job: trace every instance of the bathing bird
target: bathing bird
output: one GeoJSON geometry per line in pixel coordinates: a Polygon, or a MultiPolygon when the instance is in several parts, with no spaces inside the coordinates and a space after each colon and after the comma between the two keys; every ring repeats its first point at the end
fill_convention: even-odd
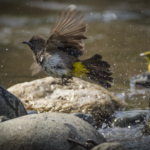
{"type": "MultiPolygon", "coordinates": [[[[33,53],[33,56],[36,63],[45,73],[53,77],[61,78],[62,84],[67,85],[69,79],[73,77],[83,78],[84,79],[95,83],[101,85],[106,88],[111,88],[111,84],[108,82],[112,82],[112,77],[109,76],[113,74],[110,69],[110,65],[105,61],[103,61],[101,55],[97,54],[85,60],[80,60],[79,58],[83,53],[84,49],[84,45],[83,40],[87,39],[87,36],[84,35],[87,29],[87,24],[84,19],[84,15],[80,14],[82,13],[76,9],[72,10],[70,8],[66,10],[63,10],[60,19],[55,18],[55,23],[51,31],[49,38],[47,39],[39,35],[35,35],[28,41],[21,42],[28,45],[33,53]]],[[[34,68],[34,64],[32,67],[35,72],[37,72],[41,69],[34,68]]]]}

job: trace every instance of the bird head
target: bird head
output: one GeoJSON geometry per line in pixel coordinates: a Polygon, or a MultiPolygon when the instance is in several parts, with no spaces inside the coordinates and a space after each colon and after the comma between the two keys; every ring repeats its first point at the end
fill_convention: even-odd
{"type": "Polygon", "coordinates": [[[27,44],[34,53],[36,53],[42,50],[44,50],[46,42],[45,38],[41,37],[43,36],[35,35],[37,36],[33,36],[29,41],[25,41],[21,43],[27,44]]]}
{"type": "Polygon", "coordinates": [[[141,52],[140,56],[145,56],[147,61],[148,61],[149,64],[150,62],[150,51],[142,53],[141,52]]]}

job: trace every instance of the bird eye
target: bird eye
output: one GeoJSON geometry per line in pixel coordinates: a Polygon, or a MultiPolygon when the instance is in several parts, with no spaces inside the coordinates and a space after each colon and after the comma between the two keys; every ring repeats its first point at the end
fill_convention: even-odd
{"type": "Polygon", "coordinates": [[[35,45],[36,43],[36,41],[31,41],[32,45],[35,45]]]}

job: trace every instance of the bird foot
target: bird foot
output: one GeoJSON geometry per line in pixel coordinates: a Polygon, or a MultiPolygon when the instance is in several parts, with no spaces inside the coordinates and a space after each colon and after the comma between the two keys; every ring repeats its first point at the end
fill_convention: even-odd
{"type": "Polygon", "coordinates": [[[69,79],[73,80],[72,76],[67,76],[63,75],[61,79],[62,81],[62,85],[64,85],[68,86],[67,82],[68,83],[73,83],[67,80],[69,80],[69,79]]]}

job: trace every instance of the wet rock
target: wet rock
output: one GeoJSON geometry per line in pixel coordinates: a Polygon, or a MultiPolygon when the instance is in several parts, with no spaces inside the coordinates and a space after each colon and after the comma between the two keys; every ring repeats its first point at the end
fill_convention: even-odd
{"type": "Polygon", "coordinates": [[[0,122],[3,122],[8,120],[11,119],[6,116],[0,116],[0,122]]]}
{"type": "Polygon", "coordinates": [[[18,150],[51,150],[49,149],[56,150],[83,150],[85,149],[80,146],[78,146],[75,144],[67,141],[66,138],[70,138],[80,142],[84,143],[88,140],[86,139],[91,139],[100,144],[104,142],[106,142],[105,138],[94,128],[88,123],[79,118],[72,115],[60,113],[44,113],[40,114],[37,114],[29,115],[21,117],[11,120],[9,120],[0,124],[0,134],[1,132],[0,141],[0,150],[9,150],[13,149],[18,150]]]}
{"type": "Polygon", "coordinates": [[[27,110],[28,115],[33,114],[37,114],[39,112],[31,110],[27,110]]]}
{"type": "Polygon", "coordinates": [[[114,127],[129,127],[129,128],[134,126],[135,127],[137,126],[145,123],[147,116],[147,111],[139,111],[133,110],[135,111],[123,111],[125,112],[117,111],[115,112],[114,117],[116,114],[116,117],[113,122],[111,126],[114,127]]]}
{"type": "Polygon", "coordinates": [[[18,117],[25,115],[27,115],[27,112],[24,106],[20,100],[15,96],[9,92],[1,86],[0,87],[0,116],[2,116],[1,121],[6,121],[6,120],[18,117]]]}
{"type": "Polygon", "coordinates": [[[83,112],[81,113],[89,114],[93,115],[96,121],[102,120],[100,119],[109,117],[113,114],[115,110],[123,108],[126,104],[124,102],[119,100],[114,96],[107,90],[102,87],[82,80],[77,78],[74,78],[72,83],[68,86],[62,86],[60,79],[50,77],[46,77],[46,78],[35,80],[31,82],[27,82],[19,84],[13,86],[8,89],[11,92],[19,98],[20,98],[23,103],[28,110],[34,110],[40,112],[40,113],[45,112],[55,112],[74,113],[83,112]]]}
{"type": "Polygon", "coordinates": [[[125,92],[121,93],[113,93],[115,97],[116,97],[120,100],[125,100],[126,96],[125,92]]]}
{"type": "Polygon", "coordinates": [[[86,121],[94,127],[96,126],[96,122],[94,118],[91,114],[77,113],[72,113],[71,115],[77,116],[78,117],[86,121]]]}
{"type": "Polygon", "coordinates": [[[121,144],[116,142],[117,143],[104,143],[100,144],[92,149],[93,150],[128,150],[121,145],[121,144]]]}
{"type": "Polygon", "coordinates": [[[132,77],[130,81],[130,86],[132,89],[135,88],[145,87],[146,88],[150,88],[150,76],[149,72],[145,72],[145,73],[140,74],[135,77],[132,77]]]}
{"type": "Polygon", "coordinates": [[[146,122],[142,132],[143,132],[143,135],[150,135],[150,115],[146,122]]]}
{"type": "Polygon", "coordinates": [[[130,92],[117,93],[113,93],[115,97],[116,97],[120,100],[124,100],[122,101],[126,100],[124,101],[129,100],[133,99],[132,100],[139,98],[137,99],[145,99],[148,91],[148,89],[143,88],[141,89],[136,90],[138,89],[130,89],[130,92]]]}

